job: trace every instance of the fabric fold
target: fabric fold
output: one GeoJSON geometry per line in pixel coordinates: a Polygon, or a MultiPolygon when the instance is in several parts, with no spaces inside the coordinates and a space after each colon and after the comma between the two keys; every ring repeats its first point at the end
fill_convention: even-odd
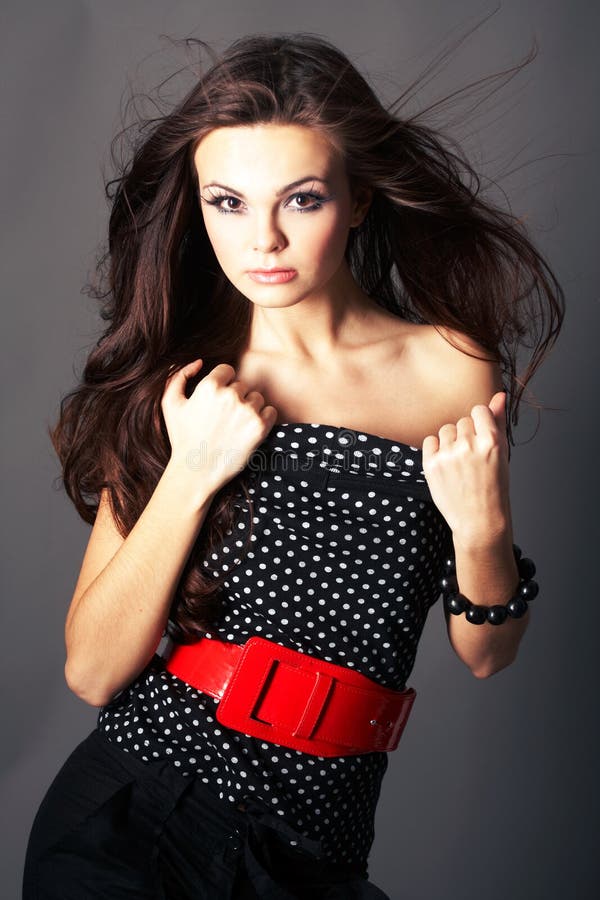
{"type": "Polygon", "coordinates": [[[321,841],[302,834],[270,812],[267,807],[251,799],[245,807],[248,825],[244,847],[244,861],[251,882],[259,897],[268,900],[312,900],[316,897],[325,900],[391,900],[383,891],[363,877],[353,874],[348,870],[342,878],[324,855],[321,841]],[[290,870],[292,864],[294,873],[293,881],[290,885],[290,870]]]}

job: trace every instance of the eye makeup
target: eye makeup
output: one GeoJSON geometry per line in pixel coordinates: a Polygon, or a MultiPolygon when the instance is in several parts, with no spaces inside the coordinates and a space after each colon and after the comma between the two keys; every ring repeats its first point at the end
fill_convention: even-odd
{"type": "MultiPolygon", "coordinates": [[[[333,195],[326,196],[316,191],[299,191],[291,195],[290,199],[299,198],[309,198],[314,202],[309,206],[297,206],[287,207],[301,213],[315,211],[323,207],[324,203],[333,198],[333,195]]],[[[237,214],[241,213],[239,209],[227,209],[219,205],[226,200],[233,200],[240,202],[239,198],[233,195],[224,193],[217,193],[210,190],[210,199],[202,197],[200,199],[208,205],[216,207],[217,212],[228,214],[232,213],[237,214]]]]}

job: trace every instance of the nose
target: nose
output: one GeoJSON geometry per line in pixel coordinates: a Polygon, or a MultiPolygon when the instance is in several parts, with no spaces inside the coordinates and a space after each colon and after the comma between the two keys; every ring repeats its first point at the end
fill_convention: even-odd
{"type": "Polygon", "coordinates": [[[277,224],[275,216],[267,214],[258,218],[254,239],[254,249],[259,252],[266,253],[282,248],[286,242],[283,234],[277,224]]]}

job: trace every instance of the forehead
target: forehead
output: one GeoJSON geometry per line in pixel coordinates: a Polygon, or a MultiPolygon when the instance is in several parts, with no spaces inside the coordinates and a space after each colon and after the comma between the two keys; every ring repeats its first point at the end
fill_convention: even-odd
{"type": "Polygon", "coordinates": [[[330,171],[340,164],[339,153],[326,135],[314,128],[298,125],[257,124],[250,125],[219,127],[212,130],[202,138],[195,148],[194,161],[197,170],[201,177],[211,178],[216,177],[224,178],[227,172],[232,179],[238,172],[242,174],[252,168],[254,174],[262,168],[265,174],[272,172],[274,176],[296,171],[297,167],[306,167],[307,172],[319,167],[330,171]]]}

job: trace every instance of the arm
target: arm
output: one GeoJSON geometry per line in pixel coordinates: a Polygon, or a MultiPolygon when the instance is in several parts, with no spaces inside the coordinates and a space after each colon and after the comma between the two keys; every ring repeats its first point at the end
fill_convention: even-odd
{"type": "Polygon", "coordinates": [[[99,509],[65,627],[67,654],[64,674],[71,689],[91,705],[102,706],[141,672],[155,653],[163,634],[177,584],[212,502],[221,487],[240,471],[240,458],[244,463],[273,426],[278,411],[272,406],[263,406],[263,396],[235,378],[235,369],[228,364],[217,364],[196,386],[188,399],[186,395],[187,381],[198,374],[204,362],[200,357],[181,368],[172,365],[160,403],[171,443],[171,457],[147,505],[126,538],[122,539],[111,519],[109,504],[104,496],[99,509]]]}
{"type": "MultiPolygon", "coordinates": [[[[481,544],[461,543],[461,539],[453,536],[457,578],[459,591],[475,603],[486,605],[505,604],[513,597],[519,582],[519,576],[512,549],[512,531],[506,526],[492,539],[481,544]]],[[[485,678],[508,666],[515,660],[521,639],[529,623],[530,614],[529,610],[519,619],[508,618],[500,625],[493,625],[487,622],[476,626],[467,620],[464,614],[456,616],[446,612],[446,618],[449,641],[457,655],[471,670],[476,677],[485,678]]]]}
{"type": "MultiPolygon", "coordinates": [[[[437,457],[430,471],[432,485],[436,491],[435,502],[441,509],[451,527],[459,591],[474,603],[485,605],[504,604],[512,598],[520,581],[512,549],[513,537],[508,478],[508,461],[504,405],[498,392],[504,390],[497,363],[474,358],[451,346],[436,333],[434,354],[438,385],[449,385],[449,394],[444,398],[448,424],[443,425],[437,435],[425,438],[426,458],[437,457]]],[[[509,618],[500,625],[470,623],[465,616],[446,613],[448,637],[453,650],[478,679],[488,677],[513,662],[531,616],[529,611],[520,619],[509,618]]],[[[484,349],[461,333],[451,333],[451,340],[480,356],[486,356],[484,349]]]]}
{"type": "Polygon", "coordinates": [[[139,674],[155,653],[165,629],[174,592],[189,554],[214,496],[214,492],[196,488],[192,491],[189,476],[182,465],[169,462],[142,514],[125,539],[121,537],[113,521],[107,496],[103,493],[67,618],[65,629],[66,652],[65,676],[70,689],[82,699],[94,706],[104,705],[139,674]]]}

